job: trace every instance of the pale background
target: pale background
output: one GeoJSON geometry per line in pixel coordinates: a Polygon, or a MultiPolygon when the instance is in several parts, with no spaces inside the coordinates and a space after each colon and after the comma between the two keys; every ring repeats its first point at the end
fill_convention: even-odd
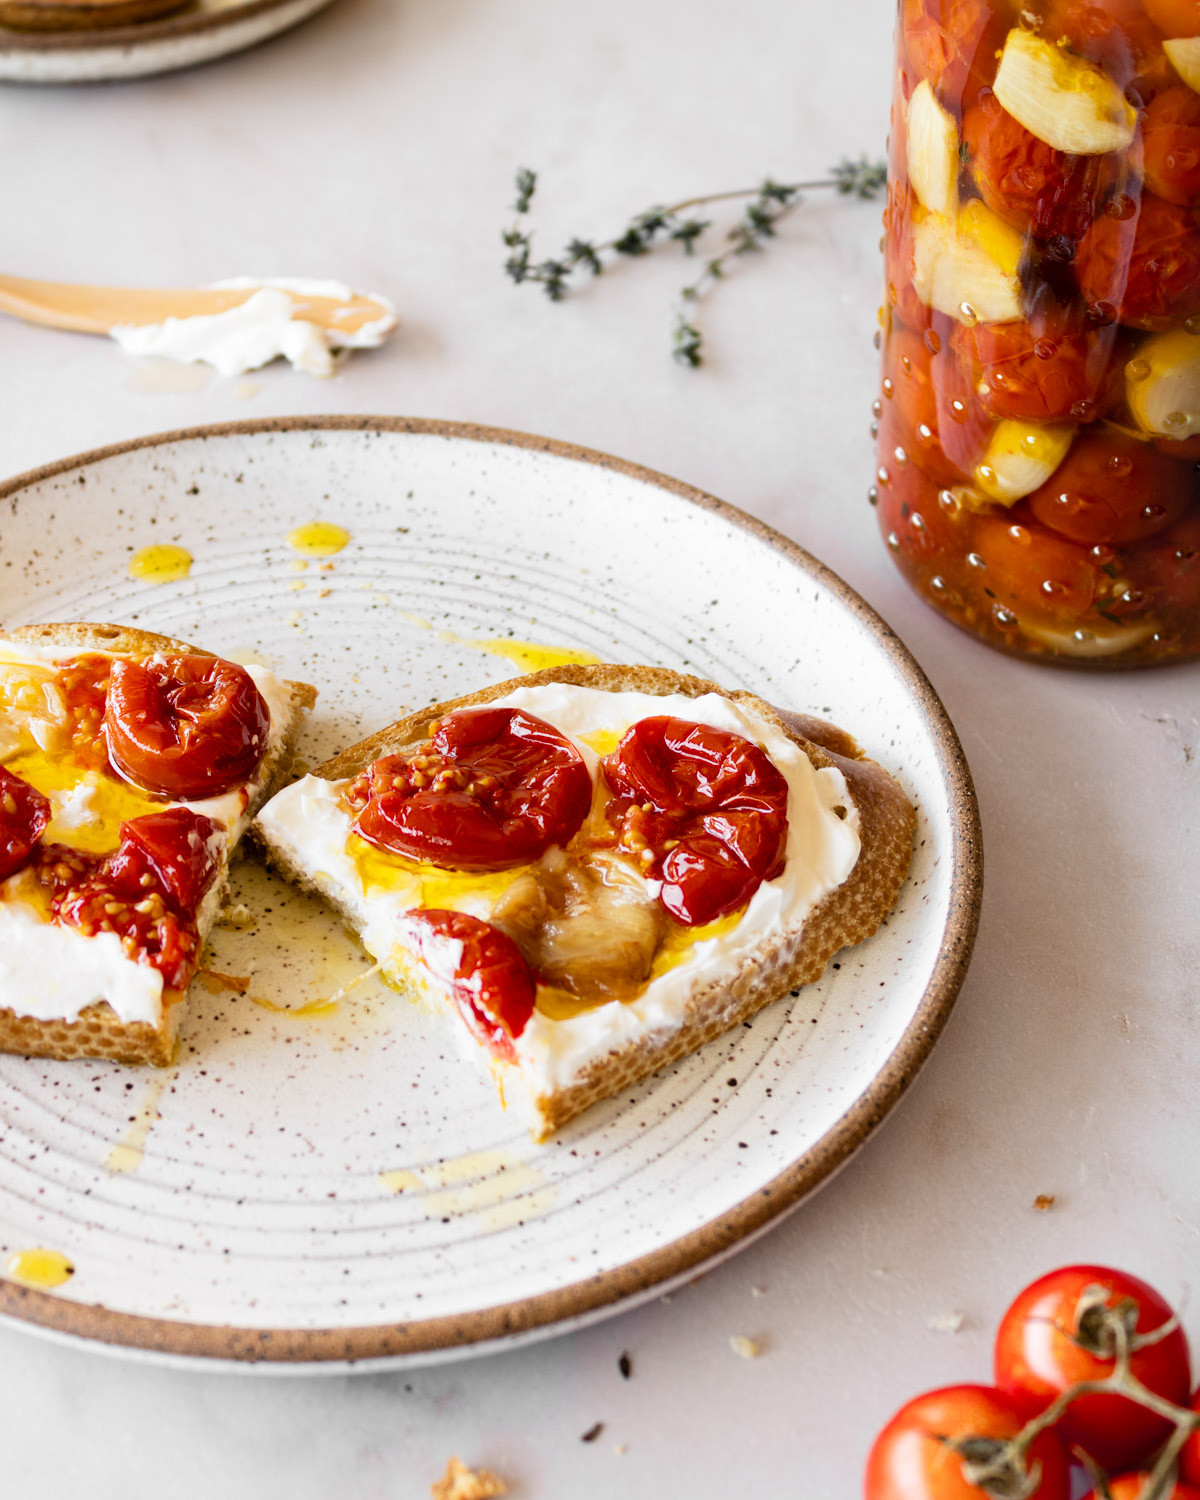
{"type": "Polygon", "coordinates": [[[406,319],[398,339],[322,384],[282,368],[173,393],[157,390],[109,343],[3,324],[0,475],[140,433],[231,418],[326,411],[404,413],[512,426],[610,451],[681,477],[761,516],[828,562],[875,605],[916,653],[958,726],[979,787],[987,846],[987,894],[975,960],[949,1028],[899,1114],[825,1191],[751,1249],[670,1300],[515,1354],[389,1376],[294,1379],[166,1372],[0,1330],[0,1471],[3,1493],[33,1500],[354,1495],[369,1500],[424,1496],[452,1452],[498,1470],[529,1500],[747,1495],[854,1496],[870,1437],[904,1399],[931,1385],[989,1378],[991,1328],[1012,1294],[1040,1272],[1072,1259],[1125,1265],[1174,1298],[1196,1285],[1200,1234],[1197,832],[1200,680],[1194,668],[1110,676],[1061,673],[1006,661],[959,635],[910,595],[889,564],[867,501],[880,207],[816,199],[702,311],[711,364],[694,374],[669,361],[670,302],[689,269],[673,251],[617,269],[558,307],[502,278],[500,236],[518,163],[543,174],[534,219],[545,254],[576,233],[604,237],[654,201],[819,172],[844,152],[881,151],[886,130],[891,20],[889,1],[611,0],[342,0],[307,26],[246,56],[160,80],[107,87],[0,90],[5,196],[0,270],[65,279],[184,285],[241,273],[336,276],[392,296],[406,319]],[[748,1364],[729,1350],[735,1333],[762,1340],[763,1356],[748,1364]],[[956,1335],[928,1327],[949,1312],[965,1317],[956,1335]]]}

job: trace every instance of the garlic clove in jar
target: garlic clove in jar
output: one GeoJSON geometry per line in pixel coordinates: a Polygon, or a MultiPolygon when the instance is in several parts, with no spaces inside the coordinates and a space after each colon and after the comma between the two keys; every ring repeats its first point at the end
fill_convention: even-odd
{"type": "Polygon", "coordinates": [[[1138,116],[1115,81],[1098,66],[1020,27],[1008,32],[992,89],[1001,106],[1031,133],[1054,149],[1079,155],[1099,155],[1127,149],[1133,141],[1138,116]]]}
{"type": "Polygon", "coordinates": [[[923,80],[915,89],[909,102],[907,126],[907,164],[909,180],[919,202],[930,211],[952,218],[958,211],[959,138],[954,119],[937,100],[929,83],[923,80]]]}
{"type": "Polygon", "coordinates": [[[991,499],[1006,506],[1033,492],[1049,479],[1067,455],[1076,434],[1072,425],[1044,425],[1007,419],[997,424],[983,458],[975,470],[975,485],[991,499]]]}

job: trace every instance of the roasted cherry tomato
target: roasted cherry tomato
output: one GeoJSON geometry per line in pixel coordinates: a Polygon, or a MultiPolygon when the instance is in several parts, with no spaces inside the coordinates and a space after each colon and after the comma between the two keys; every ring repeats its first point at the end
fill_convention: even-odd
{"type": "Polygon", "coordinates": [[[1165,89],[1152,100],[1145,110],[1142,127],[1145,182],[1151,191],[1169,202],[1190,207],[1200,204],[1200,96],[1188,86],[1180,84],[1165,89]]]}
{"type": "MultiPolygon", "coordinates": [[[[1172,1309],[1149,1285],[1125,1273],[1098,1266],[1076,1264],[1051,1272],[1022,1291],[1005,1314],[998,1329],[995,1350],[996,1383],[1015,1397],[1045,1407],[1073,1382],[1106,1378],[1114,1369],[1113,1347],[1103,1328],[1101,1307],[1117,1308],[1124,1303],[1138,1334],[1150,1334],[1172,1319],[1172,1309]],[[1084,1294],[1102,1288],[1102,1304],[1089,1306],[1084,1294]]],[[[1173,1430],[1171,1423],[1119,1395],[1085,1395],[1072,1402],[1056,1427],[1064,1443],[1081,1445],[1102,1467],[1118,1471],[1143,1463],[1173,1430]]],[[[1159,1341],[1137,1350],[1129,1363],[1133,1374],[1151,1391],[1173,1403],[1186,1404],[1191,1386],[1187,1340],[1178,1326],[1159,1341]]]]}
{"type": "Polygon", "coordinates": [[[174,807],[122,823],[119,849],[110,857],[109,870],[115,886],[124,891],[135,892],[144,885],[142,877],[147,874],[180,912],[195,912],[211,882],[219,862],[219,852],[213,849],[213,837],[221,830],[218,824],[186,808],[174,807]]]}
{"type": "Polygon", "coordinates": [[[1007,223],[1043,242],[1055,241],[1050,249],[1056,259],[1069,261],[1100,208],[1103,194],[1121,179],[1120,158],[1072,155],[1055,150],[1026,129],[1002,107],[989,88],[963,115],[962,136],[968,171],[986,205],[1007,223]]]}
{"type": "Polygon", "coordinates": [[[77,927],[89,936],[107,932],[117,934],[127,955],[159,970],[168,988],[185,989],[198,965],[201,947],[196,924],[196,912],[219,867],[220,855],[215,839],[221,825],[187,808],[173,808],[121,823],[119,848],[107,857],[87,856],[59,845],[44,846],[40,852],[43,875],[53,889],[52,911],[58,921],[77,927]]]}
{"type": "Polygon", "coordinates": [[[915,71],[948,102],[971,96],[994,77],[997,51],[1002,47],[1007,28],[1003,8],[992,0],[903,0],[901,20],[907,52],[915,71]]]}
{"type": "Polygon", "coordinates": [[[911,330],[923,331],[931,325],[933,315],[930,307],[920,300],[913,283],[914,263],[913,212],[916,201],[911,188],[899,180],[889,182],[884,219],[885,239],[886,294],[889,306],[895,316],[911,330]]]}
{"type": "Polygon", "coordinates": [[[1185,512],[1193,493],[1192,466],[1162,455],[1150,444],[1113,429],[1082,433],[1054,474],[1027,498],[1030,509],[1038,520],[1069,539],[1086,544],[1135,542],[1149,537],[1174,523],[1185,512]]]}
{"type": "Polygon", "coordinates": [[[622,847],[637,851],[647,874],[662,880],[660,898],[665,909],[684,926],[701,926],[745,905],[763,881],[772,879],[782,870],[786,854],[788,783],[763,750],[740,735],[678,718],[658,716],[640,720],[628,729],[615,750],[600,765],[615,798],[609,809],[610,822],[620,830],[622,847]]]}
{"type": "Polygon", "coordinates": [[[982,413],[961,367],[935,326],[921,335],[896,325],[887,339],[882,397],[880,461],[891,467],[896,445],[938,485],[949,486],[968,481],[986,448],[993,423],[982,413]]]}
{"type": "Polygon", "coordinates": [[[1143,8],[1148,16],[1167,38],[1193,37],[1200,34],[1200,0],[1143,0],[1143,8]]]}
{"type": "Polygon", "coordinates": [[[1163,72],[1165,57],[1161,49],[1161,39],[1155,27],[1147,17],[1141,0],[1049,0],[1042,36],[1057,42],[1063,41],[1074,51],[1102,66],[1107,73],[1123,86],[1135,78],[1145,76],[1156,78],[1163,72]]]}
{"type": "Polygon", "coordinates": [[[953,511],[946,510],[924,476],[913,465],[897,466],[894,462],[880,467],[888,475],[885,483],[881,472],[877,477],[877,510],[880,529],[889,547],[904,563],[927,563],[935,567],[945,558],[963,557],[969,549],[964,539],[965,514],[956,503],[953,511]]]}
{"type": "Polygon", "coordinates": [[[1111,199],[1082,240],[1075,262],[1080,290],[1088,305],[1088,317],[1101,324],[1117,321],[1133,326],[1155,329],[1200,311],[1200,229],[1192,212],[1147,192],[1138,206],[1128,213],[1129,199],[1123,194],[1111,199]]]}
{"type": "Polygon", "coordinates": [[[488,923],[465,913],[449,910],[419,909],[408,912],[403,919],[405,931],[423,965],[450,990],[461,1016],[478,1040],[497,1056],[511,1061],[514,1055],[513,1042],[520,1037],[534,1009],[536,981],[526,961],[511,938],[488,923]]]}
{"type": "Polygon", "coordinates": [[[143,662],[115,658],[108,689],[105,726],[110,761],[123,777],[150,792],[172,798],[194,800],[222,794],[253,775],[266,751],[270,724],[269,710],[249,673],[240,666],[213,656],[155,656],[143,662]]]}
{"type": "Polygon", "coordinates": [[[374,845],[442,867],[477,871],[496,870],[534,861],[553,845],[566,845],[581,826],[591,806],[592,785],[585,763],[571,742],[552,726],[520,709],[483,707],[455,711],[439,722],[430,741],[410,751],[377,760],[358,777],[349,790],[350,804],[363,807],[355,826],[360,836],[374,845]]]}
{"type": "Polygon", "coordinates": [[[1158,611],[1189,613],[1200,609],[1200,506],[1187,513],[1173,525],[1160,532],[1148,542],[1122,551],[1119,567],[1134,589],[1143,596],[1151,608],[1158,611]]]}
{"type": "Polygon", "coordinates": [[[0,881],[20,871],[29,862],[34,849],[51,820],[52,810],[48,799],[24,780],[0,765],[0,881]]]}
{"type": "Polygon", "coordinates": [[[77,765],[88,770],[107,770],[109,761],[103,730],[107,691],[112,664],[112,658],[90,653],[59,662],[56,674],[56,680],[71,719],[71,755],[77,765]]]}
{"type": "MultiPolygon", "coordinates": [[[[1107,1479],[1107,1500],[1140,1500],[1145,1491],[1144,1487],[1149,1477],[1149,1469],[1138,1472],[1129,1472],[1107,1479]]],[[[1190,1484],[1176,1480],[1161,1492],[1161,1500],[1200,1500],[1200,1489],[1190,1484]]],[[[1089,1490],[1082,1500],[1100,1500],[1095,1490],[1089,1490]]]]}
{"type": "Polygon", "coordinates": [[[977,586],[1004,607],[1044,620],[1073,620],[1085,613],[1095,600],[1103,575],[1088,549],[1046,529],[1033,516],[1023,501],[1003,515],[979,515],[972,520],[970,539],[973,544],[967,567],[977,586]]]}
{"type": "MultiPolygon", "coordinates": [[[[1030,1414],[1021,1402],[997,1389],[974,1385],[960,1385],[928,1392],[909,1402],[895,1415],[875,1440],[867,1461],[864,1484],[864,1500],[983,1500],[984,1490],[969,1481],[963,1471],[963,1455],[951,1445],[972,1439],[972,1456],[982,1459],[1020,1432],[1030,1414]]],[[[1029,1453],[1028,1467],[1041,1466],[1036,1488],[1026,1492],[1035,1500],[1068,1500],[1070,1493],[1069,1466],[1060,1443],[1051,1431],[1037,1438],[1029,1453]]]]}
{"type": "Polygon", "coordinates": [[[990,416],[1041,423],[1093,420],[1121,396],[1121,366],[1115,368],[1115,383],[1110,359],[1116,330],[1079,327],[1065,316],[1052,314],[1013,323],[958,326],[954,333],[954,349],[965,368],[972,372],[977,401],[990,416]]]}

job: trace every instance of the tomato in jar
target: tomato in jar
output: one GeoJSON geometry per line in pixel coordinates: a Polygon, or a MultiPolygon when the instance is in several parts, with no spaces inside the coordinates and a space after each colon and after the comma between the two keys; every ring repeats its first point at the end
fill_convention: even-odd
{"type": "Polygon", "coordinates": [[[1200,202],[1200,95],[1185,85],[1175,85],[1162,91],[1147,106],[1142,123],[1145,180],[1148,188],[1163,200],[1194,209],[1200,202]]]}
{"type": "Polygon", "coordinates": [[[1101,431],[1082,434],[1051,478],[1029,496],[1028,503],[1033,515],[1046,526],[1073,541],[1093,545],[1099,543],[1118,544],[1145,540],[1180,519],[1194,493],[1190,466],[1161,454],[1151,445],[1118,431],[1101,431]]]}
{"type": "Polygon", "coordinates": [[[965,111],[962,123],[963,154],[971,178],[986,205],[1004,221],[1043,242],[1056,241],[1053,250],[1062,260],[1072,258],[1077,244],[1095,219],[1104,197],[1121,178],[1120,160],[1111,156],[1080,156],[1058,151],[1038,138],[1004,110],[991,89],[984,89],[976,103],[965,111]]]}
{"type": "Polygon", "coordinates": [[[1020,654],[1100,665],[1162,661],[1200,653],[1200,589],[1196,548],[1200,519],[1200,339],[1193,357],[1185,332],[1200,335],[1200,97],[1170,65],[1163,38],[1200,36],[1200,0],[1041,0],[1022,8],[999,1],[900,0],[894,135],[886,226],[887,294],[882,387],[875,402],[878,448],[873,496],[879,525],[898,567],[928,602],[989,643],[1020,654]]]}

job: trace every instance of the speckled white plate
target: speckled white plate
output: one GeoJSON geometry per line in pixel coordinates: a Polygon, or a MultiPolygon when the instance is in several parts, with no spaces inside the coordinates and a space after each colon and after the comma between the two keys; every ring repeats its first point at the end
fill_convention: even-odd
{"type": "Polygon", "coordinates": [[[601,455],[517,434],[404,419],[323,418],[240,423],[153,438],[69,460],[0,486],[0,624],[80,618],[139,624],[318,683],[322,696],[302,750],[311,763],[406,711],[520,671],[480,646],[513,638],[695,672],[843,724],[905,784],[920,814],[913,872],[886,927],[812,985],[665,1073],[592,1111],[536,1149],[498,1106],[491,1085],[464,1065],[442,1024],[367,979],[331,1012],[321,1003],[367,965],[319,902],[299,896],[248,858],[236,871],[235,888],[260,919],[254,931],[218,930],[209,963],[252,981],[246,995],[193,991],[180,1063],[167,1074],[0,1056],[0,1261],[35,1245],[65,1253],[76,1274],[53,1293],[0,1280],[0,1313],[57,1334],[171,1357],[313,1366],[443,1359],[572,1327],[655,1293],[751,1240],[840,1167],[899,1098],[940,1032],[962,979],[975,932],[981,875],[976,803],[956,736],[928,682],[884,623],[825,567],[759,523],[689,487],[601,455]],[[129,556],[149,542],[179,543],[195,557],[187,580],[153,587],[129,578],[129,556]],[[315,517],[341,524],[353,539],[337,556],[299,571],[287,535],[315,517]]]}
{"type": "Polygon", "coordinates": [[[119,28],[50,32],[29,32],[0,27],[0,81],[56,84],[122,80],[165,73],[201,64],[249,48],[296,25],[330,4],[333,0],[196,0],[184,10],[155,20],[119,28]]]}

